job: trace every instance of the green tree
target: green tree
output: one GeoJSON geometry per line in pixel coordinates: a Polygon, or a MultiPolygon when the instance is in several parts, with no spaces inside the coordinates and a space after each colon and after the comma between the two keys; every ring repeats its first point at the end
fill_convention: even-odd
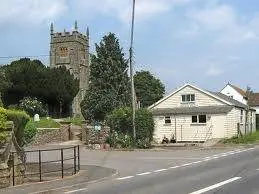
{"type": "MultiPolygon", "coordinates": [[[[132,108],[130,107],[121,107],[117,109],[115,109],[109,114],[107,116],[106,120],[111,129],[111,131],[107,140],[112,146],[116,146],[116,144],[124,144],[124,142],[132,141],[132,144],[128,143],[127,144],[127,145],[132,146],[133,142],[132,119],[132,108]],[[130,139],[129,138],[125,138],[125,135],[130,137],[130,139]],[[118,135],[115,134],[117,133],[118,135]]],[[[136,127],[136,141],[135,143],[137,147],[142,148],[149,148],[153,139],[154,127],[154,122],[152,114],[149,110],[140,108],[136,112],[136,117],[135,121],[136,127]]]]}
{"type": "Polygon", "coordinates": [[[114,109],[125,105],[129,103],[130,98],[129,93],[129,78],[127,73],[128,65],[118,39],[113,33],[109,33],[108,35],[104,36],[102,40],[98,46],[96,43],[96,55],[91,56],[90,76],[90,80],[89,89],[86,93],[85,97],[81,105],[82,113],[85,119],[92,120],[104,120],[106,114],[110,112],[114,109]]]}
{"type": "Polygon", "coordinates": [[[141,107],[147,107],[151,105],[156,102],[162,98],[165,92],[165,87],[159,79],[158,79],[148,71],[139,71],[141,72],[136,72],[136,74],[134,76],[134,80],[136,95],[139,102],[140,100],[141,107]]]}
{"type": "Polygon", "coordinates": [[[59,111],[52,111],[57,114],[61,115],[63,107],[70,105],[74,98],[78,92],[79,88],[79,81],[75,79],[65,67],[55,68],[50,68],[45,66],[38,60],[31,60],[28,58],[24,58],[13,62],[9,65],[4,66],[3,69],[7,77],[11,83],[11,87],[9,87],[3,92],[4,101],[7,106],[11,104],[17,104],[25,97],[35,97],[45,104],[49,105],[54,109],[59,111]]]}
{"type": "Polygon", "coordinates": [[[24,58],[19,60],[11,62],[11,64],[9,65],[4,66],[3,69],[4,70],[7,77],[10,81],[12,85],[4,92],[4,100],[7,105],[12,104],[18,104],[18,103],[23,97],[30,96],[41,98],[44,96],[43,93],[42,87],[44,84],[45,79],[44,74],[44,72],[46,68],[39,60],[31,60],[28,58],[24,58]]]}
{"type": "Polygon", "coordinates": [[[5,90],[11,86],[11,84],[9,80],[7,78],[4,71],[1,69],[0,70],[0,81],[1,79],[0,84],[0,107],[3,106],[1,93],[5,91],[3,90],[5,90]]]}
{"type": "Polygon", "coordinates": [[[74,76],[70,74],[69,70],[68,70],[64,67],[60,67],[58,68],[48,68],[46,72],[46,85],[47,87],[45,91],[48,90],[47,97],[49,101],[54,102],[58,107],[59,111],[59,116],[61,117],[63,111],[62,107],[66,104],[70,104],[73,100],[79,90],[79,80],[74,78],[74,76]]]}

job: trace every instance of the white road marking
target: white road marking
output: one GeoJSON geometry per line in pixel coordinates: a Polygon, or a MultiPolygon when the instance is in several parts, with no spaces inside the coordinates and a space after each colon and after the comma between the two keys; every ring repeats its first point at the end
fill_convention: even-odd
{"type": "Polygon", "coordinates": [[[194,157],[140,157],[137,159],[146,160],[195,160],[200,159],[202,158],[194,157]]]}
{"type": "Polygon", "coordinates": [[[179,166],[172,166],[174,167],[169,167],[169,169],[173,169],[181,167],[179,166]]]}
{"type": "Polygon", "coordinates": [[[202,162],[204,161],[197,161],[193,162],[193,164],[197,164],[202,162]]]}
{"type": "Polygon", "coordinates": [[[145,172],[143,173],[135,174],[139,176],[148,175],[152,173],[153,172],[145,172]]]}
{"type": "Polygon", "coordinates": [[[82,189],[73,190],[65,192],[64,193],[66,194],[73,193],[81,191],[86,191],[88,189],[86,188],[80,188],[82,189]]]}
{"type": "MultiPolygon", "coordinates": [[[[202,160],[197,161],[180,165],[170,167],[166,169],[161,169],[155,170],[151,172],[145,172],[137,174],[135,175],[138,176],[142,176],[152,174],[152,172],[157,173],[155,172],[160,172],[169,170],[170,169],[174,169],[182,167],[189,166],[191,165],[200,163],[209,161],[215,159],[216,159],[227,156],[234,154],[236,154],[244,152],[255,149],[256,148],[250,148],[248,149],[242,149],[244,150],[238,149],[236,150],[223,153],[217,154],[210,156],[206,157],[202,160]]],[[[135,176],[125,176],[127,177],[123,177],[115,179],[116,180],[123,180],[132,178],[135,176]]],[[[154,159],[170,159],[166,157],[150,157],[149,159],[153,158],[154,159]]],[[[189,159],[191,159],[190,157],[189,159]]],[[[258,168],[257,170],[259,170],[258,168]]]]}
{"type": "Polygon", "coordinates": [[[123,180],[133,178],[135,176],[128,176],[124,177],[118,178],[115,180],[123,180]]]}
{"type": "Polygon", "coordinates": [[[188,166],[194,163],[187,163],[180,166],[183,167],[188,166]]]}
{"type": "Polygon", "coordinates": [[[225,181],[218,183],[202,189],[191,193],[189,194],[201,194],[209,191],[222,186],[229,183],[233,182],[239,179],[241,179],[241,177],[235,177],[230,179],[229,179],[225,181]]]}
{"type": "Polygon", "coordinates": [[[153,171],[154,172],[160,172],[168,170],[169,169],[160,169],[153,171]]]}

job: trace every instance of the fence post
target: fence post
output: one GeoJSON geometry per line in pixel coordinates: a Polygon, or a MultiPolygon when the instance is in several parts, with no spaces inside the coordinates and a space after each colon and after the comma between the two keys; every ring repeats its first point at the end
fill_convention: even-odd
{"type": "Polygon", "coordinates": [[[15,168],[14,170],[15,167],[14,154],[12,151],[12,164],[13,170],[12,168],[12,173],[13,177],[12,175],[13,182],[13,186],[15,186],[15,168]]]}
{"type": "Polygon", "coordinates": [[[64,175],[64,164],[63,161],[64,163],[63,158],[64,160],[63,155],[63,148],[61,148],[61,166],[62,176],[63,179],[64,175]]]}
{"type": "Polygon", "coordinates": [[[41,159],[41,151],[40,149],[38,155],[39,153],[39,174],[40,178],[39,176],[40,179],[40,183],[42,180],[42,172],[41,159]]]}
{"type": "Polygon", "coordinates": [[[78,156],[78,172],[80,169],[80,155],[79,144],[78,146],[77,149],[78,147],[77,151],[78,153],[77,152],[78,156]]]}
{"type": "Polygon", "coordinates": [[[77,170],[76,165],[76,146],[74,146],[74,174],[76,174],[76,168],[77,170]]]}

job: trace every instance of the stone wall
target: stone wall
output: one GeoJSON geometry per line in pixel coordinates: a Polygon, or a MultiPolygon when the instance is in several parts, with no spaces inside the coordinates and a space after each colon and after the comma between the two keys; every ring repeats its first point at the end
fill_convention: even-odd
{"type": "Polygon", "coordinates": [[[34,138],[33,145],[43,145],[48,143],[61,142],[67,141],[71,140],[71,135],[72,137],[71,130],[71,122],[61,122],[60,124],[60,128],[39,128],[37,131],[37,133],[34,138]]]}
{"type": "Polygon", "coordinates": [[[6,131],[9,131],[9,135],[5,145],[0,149],[0,188],[8,187],[9,186],[13,185],[13,180],[14,180],[14,184],[20,184],[24,183],[25,173],[25,164],[24,166],[25,160],[25,156],[23,148],[19,147],[14,134],[14,127],[13,122],[8,122],[7,126],[6,131]],[[15,175],[14,179],[13,178],[12,174],[16,174],[15,175]]]}
{"type": "Polygon", "coordinates": [[[104,145],[107,138],[109,134],[110,128],[108,126],[102,125],[101,124],[100,130],[96,129],[95,126],[88,124],[90,123],[84,122],[83,121],[82,128],[82,142],[85,144],[90,146],[93,145],[99,144],[100,146],[100,148],[104,145]]]}

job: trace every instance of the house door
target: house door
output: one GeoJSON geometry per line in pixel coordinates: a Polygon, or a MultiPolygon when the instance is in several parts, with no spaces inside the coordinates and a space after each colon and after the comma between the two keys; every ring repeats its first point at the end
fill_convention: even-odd
{"type": "Polygon", "coordinates": [[[226,117],[225,115],[212,115],[211,118],[211,122],[208,122],[207,135],[206,133],[207,139],[216,138],[224,138],[225,136],[225,129],[224,125],[226,117]]]}

